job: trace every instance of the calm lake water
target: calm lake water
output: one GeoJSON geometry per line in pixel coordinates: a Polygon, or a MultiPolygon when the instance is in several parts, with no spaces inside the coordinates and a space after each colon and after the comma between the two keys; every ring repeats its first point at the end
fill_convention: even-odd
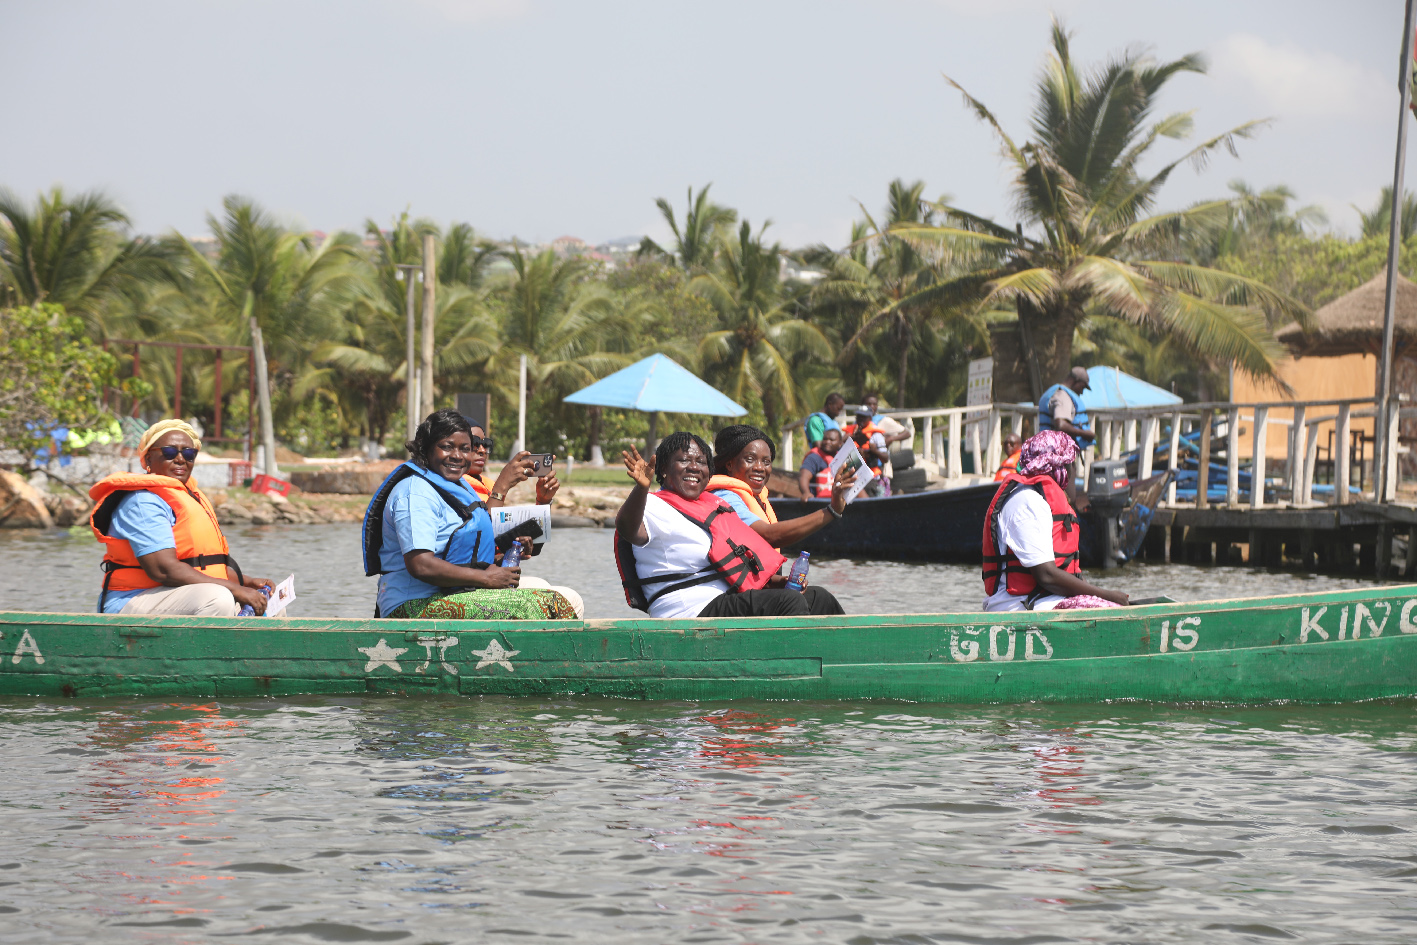
{"type": "MultiPolygon", "coordinates": [[[[1343,707],[927,706],[876,703],[706,703],[576,699],[317,698],[215,702],[0,700],[0,943],[397,942],[868,943],[1406,943],[1417,940],[1417,725],[1410,703],[1343,707]]],[[[251,572],[277,578],[296,571],[300,615],[368,615],[374,586],[359,569],[358,528],[349,525],[232,529],[233,549],[251,572]]],[[[98,545],[60,533],[0,535],[0,608],[89,611],[98,581],[98,545]]],[[[977,608],[980,582],[972,567],[822,561],[812,573],[854,612],[977,608]]],[[[1354,586],[1352,579],[1189,567],[1130,566],[1106,577],[1129,592],[1197,599],[1354,586]]],[[[562,530],[528,571],[581,589],[593,617],[626,614],[609,554],[609,531],[562,530]]]]}

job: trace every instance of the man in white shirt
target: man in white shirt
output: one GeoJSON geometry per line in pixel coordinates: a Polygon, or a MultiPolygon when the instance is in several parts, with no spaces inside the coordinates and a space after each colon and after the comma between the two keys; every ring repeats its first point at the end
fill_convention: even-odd
{"type": "MultiPolygon", "coordinates": [[[[1006,475],[994,500],[1002,504],[991,508],[995,535],[985,535],[986,545],[993,544],[993,555],[1012,555],[1031,578],[1022,583],[1031,589],[1010,594],[1006,560],[984,559],[986,591],[990,580],[997,580],[994,591],[984,601],[985,612],[1055,609],[1061,604],[1068,609],[1128,605],[1128,594],[1099,588],[1057,565],[1062,550],[1054,545],[1054,509],[1050,502],[1058,502],[1061,516],[1069,503],[1064,493],[1077,449],[1073,438],[1058,430],[1042,430],[1021,446],[1018,472],[1006,475]],[[1051,491],[1052,501],[1041,493],[1051,491]]],[[[1071,541],[1062,547],[1076,551],[1076,530],[1071,541]]]]}
{"type": "MultiPolygon", "coordinates": [[[[1011,550],[1025,568],[1054,563],[1055,557],[1052,541],[1052,512],[1046,500],[1034,489],[1020,487],[1005,503],[998,515],[999,553],[1004,553],[1004,549],[1011,550]]],[[[984,601],[984,611],[996,612],[1025,610],[1025,597],[1008,593],[1006,580],[1000,580],[993,595],[984,601]]],[[[1046,594],[1035,599],[1033,610],[1050,610],[1066,597],[1058,594],[1046,594]]]]}

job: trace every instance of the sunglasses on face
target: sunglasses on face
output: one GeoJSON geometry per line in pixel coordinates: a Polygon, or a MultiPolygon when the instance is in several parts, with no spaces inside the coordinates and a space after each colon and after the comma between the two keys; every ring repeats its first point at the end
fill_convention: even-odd
{"type": "Polygon", "coordinates": [[[164,446],[162,447],[154,447],[149,452],[155,451],[160,452],[163,458],[168,461],[172,461],[180,454],[189,464],[193,462],[198,454],[199,450],[194,447],[184,448],[180,448],[173,446],[164,446]]]}
{"type": "Polygon", "coordinates": [[[494,440],[490,437],[485,437],[471,436],[470,439],[472,449],[476,450],[480,448],[485,448],[489,453],[493,451],[494,445],[494,440]]]}

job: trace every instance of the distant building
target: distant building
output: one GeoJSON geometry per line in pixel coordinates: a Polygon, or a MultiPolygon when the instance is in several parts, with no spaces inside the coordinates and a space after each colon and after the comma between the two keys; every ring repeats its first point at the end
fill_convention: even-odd
{"type": "Polygon", "coordinates": [[[549,244],[549,248],[557,255],[562,257],[583,255],[590,250],[590,246],[585,241],[573,236],[563,236],[554,240],[549,244]]]}

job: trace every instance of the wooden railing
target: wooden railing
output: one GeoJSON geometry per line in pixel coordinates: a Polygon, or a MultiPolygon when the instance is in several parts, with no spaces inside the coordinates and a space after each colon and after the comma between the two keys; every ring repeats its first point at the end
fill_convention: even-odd
{"type": "MultiPolygon", "coordinates": [[[[964,477],[962,458],[966,447],[973,456],[975,477],[990,477],[1001,462],[1005,420],[1009,425],[1009,430],[1023,434],[1025,418],[1031,425],[1037,412],[1037,406],[1030,403],[1005,404],[917,409],[883,410],[883,414],[905,425],[912,433],[912,447],[916,436],[923,437],[922,447],[917,451],[917,460],[949,481],[964,477]],[[922,429],[917,432],[914,420],[920,420],[922,429]]],[[[782,441],[781,465],[789,469],[796,469],[794,449],[795,433],[805,422],[800,420],[781,429],[782,441]]]]}
{"type": "MultiPolygon", "coordinates": [[[[1347,504],[1353,500],[1351,437],[1354,419],[1377,417],[1374,397],[1335,400],[1250,402],[1246,403],[1217,402],[1091,412],[1092,427],[1097,433],[1094,455],[1100,459],[1114,459],[1137,450],[1139,479],[1152,475],[1153,458],[1164,429],[1169,428],[1169,441],[1165,453],[1168,468],[1177,469],[1180,463],[1180,439],[1199,430],[1199,470],[1195,506],[1208,507],[1209,468],[1216,421],[1223,421],[1226,469],[1226,507],[1241,507],[1239,483],[1242,457],[1248,444],[1250,487],[1247,506],[1256,509],[1264,507],[1271,426],[1287,427],[1284,455],[1285,474],[1277,489],[1289,492],[1288,506],[1314,506],[1313,491],[1322,428],[1329,427],[1334,435],[1332,448],[1334,503],[1347,504]],[[1247,445],[1239,431],[1246,422],[1251,426],[1247,445]],[[1291,412],[1291,418],[1272,417],[1274,411],[1291,412]]],[[[1388,495],[1371,497],[1378,501],[1392,501],[1396,496],[1398,453],[1407,451],[1400,447],[1389,455],[1388,495]]],[[[1417,416],[1417,408],[1403,408],[1390,411],[1387,434],[1396,442],[1400,418],[1417,416]]],[[[1167,504],[1176,505],[1176,484],[1168,486],[1167,504]]]]}
{"type": "MultiPolygon", "coordinates": [[[[1245,506],[1265,508],[1266,473],[1271,459],[1268,454],[1272,426],[1285,427],[1284,478],[1276,487],[1289,495],[1288,505],[1303,507],[1319,504],[1313,498],[1321,435],[1325,429],[1332,431],[1333,501],[1343,505],[1355,500],[1351,489],[1353,421],[1377,414],[1374,397],[1332,400],[1237,403],[1218,402],[1090,411],[1091,427],[1097,434],[1094,449],[1083,451],[1084,476],[1093,461],[1138,453],[1137,477],[1143,480],[1158,471],[1156,452],[1166,437],[1165,468],[1179,470],[1182,460],[1181,439],[1199,430],[1199,467],[1195,507],[1208,507],[1211,450],[1224,442],[1226,477],[1225,507],[1241,508],[1240,467],[1247,447],[1251,485],[1245,506]],[[1248,438],[1238,435],[1242,424],[1251,425],[1248,438]],[[1271,415],[1276,411],[1292,413],[1290,419],[1271,415]]],[[[975,477],[990,477],[1002,460],[1004,427],[1024,435],[1033,429],[1037,408],[1032,403],[882,411],[907,426],[915,437],[924,438],[916,460],[947,481],[963,478],[963,451],[973,453],[975,477]]],[[[794,437],[803,420],[783,427],[781,465],[795,470],[794,437]]],[[[1400,419],[1417,417],[1417,407],[1395,405],[1388,419],[1388,434],[1396,444],[1400,419]]],[[[1370,499],[1387,502],[1396,499],[1397,456],[1409,450],[1399,447],[1390,452],[1387,495],[1370,499]]],[[[1164,500],[1170,506],[1178,505],[1174,478],[1164,500]]]]}

